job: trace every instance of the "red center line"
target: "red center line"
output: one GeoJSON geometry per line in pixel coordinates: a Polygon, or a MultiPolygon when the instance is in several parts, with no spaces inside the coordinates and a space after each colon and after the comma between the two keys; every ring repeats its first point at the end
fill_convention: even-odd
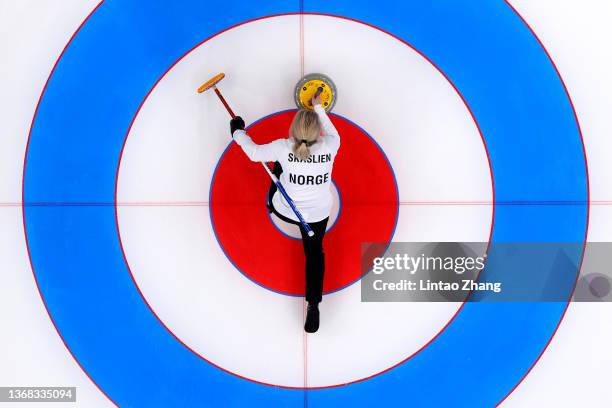
{"type": "MultiPolygon", "coordinates": [[[[308,367],[307,363],[308,359],[308,340],[307,333],[302,330],[303,336],[303,350],[304,354],[303,377],[304,399],[304,407],[306,408],[308,405],[308,380],[307,382],[308,376],[308,367]]],[[[303,300],[303,321],[305,324],[307,309],[306,302],[303,300]]]]}
{"type": "Polygon", "coordinates": [[[303,1],[300,1],[299,27],[299,56],[300,72],[302,78],[305,74],[304,65],[305,52],[304,41],[304,20],[303,5],[303,1]]]}
{"type": "MultiPolygon", "coordinates": [[[[299,7],[300,11],[299,18],[299,50],[300,78],[303,78],[305,74],[305,49],[304,42],[305,44],[304,35],[304,0],[299,0],[299,7]]],[[[304,408],[308,408],[308,340],[306,332],[302,330],[303,336],[303,376],[304,398],[303,404],[304,408]]],[[[303,302],[303,324],[305,324],[307,308],[305,302],[303,302]]]]}

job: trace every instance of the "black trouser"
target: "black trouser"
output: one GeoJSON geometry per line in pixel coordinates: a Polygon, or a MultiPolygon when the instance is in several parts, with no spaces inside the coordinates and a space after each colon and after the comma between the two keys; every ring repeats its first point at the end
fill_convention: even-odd
{"type": "MultiPolygon", "coordinates": [[[[268,195],[268,204],[271,211],[282,220],[286,222],[298,225],[301,233],[303,246],[306,259],[305,269],[306,287],[306,301],[310,303],[321,303],[322,297],[325,263],[322,243],[326,230],[328,217],[321,221],[308,224],[314,233],[314,237],[309,237],[303,226],[298,222],[288,218],[279,213],[272,205],[272,198],[277,189],[276,185],[272,182],[268,195]]],[[[282,172],[281,164],[276,162],[274,166],[273,172],[278,178],[282,172]]]]}

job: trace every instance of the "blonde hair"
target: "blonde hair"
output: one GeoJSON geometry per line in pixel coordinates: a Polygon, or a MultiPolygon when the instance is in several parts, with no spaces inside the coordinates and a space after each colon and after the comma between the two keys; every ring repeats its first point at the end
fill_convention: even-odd
{"type": "Polygon", "coordinates": [[[307,160],[310,156],[310,146],[317,141],[321,133],[321,125],[317,115],[314,111],[301,109],[296,113],[290,128],[290,135],[294,140],[293,151],[299,160],[307,160]]]}

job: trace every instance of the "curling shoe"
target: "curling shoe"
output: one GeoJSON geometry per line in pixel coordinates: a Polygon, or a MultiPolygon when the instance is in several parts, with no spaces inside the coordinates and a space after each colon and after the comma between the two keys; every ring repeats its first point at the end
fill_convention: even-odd
{"type": "Polygon", "coordinates": [[[304,330],[308,333],[314,333],[318,330],[319,326],[320,318],[320,313],[318,307],[318,303],[308,303],[306,321],[305,320],[304,330]]]}

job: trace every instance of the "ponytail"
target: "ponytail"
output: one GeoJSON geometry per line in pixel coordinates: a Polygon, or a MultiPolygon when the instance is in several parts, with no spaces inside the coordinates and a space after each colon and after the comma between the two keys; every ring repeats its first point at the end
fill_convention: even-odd
{"type": "Polygon", "coordinates": [[[297,158],[301,160],[305,160],[309,158],[310,154],[310,149],[306,141],[302,140],[298,141],[296,140],[294,145],[293,147],[293,151],[297,158]]]}

